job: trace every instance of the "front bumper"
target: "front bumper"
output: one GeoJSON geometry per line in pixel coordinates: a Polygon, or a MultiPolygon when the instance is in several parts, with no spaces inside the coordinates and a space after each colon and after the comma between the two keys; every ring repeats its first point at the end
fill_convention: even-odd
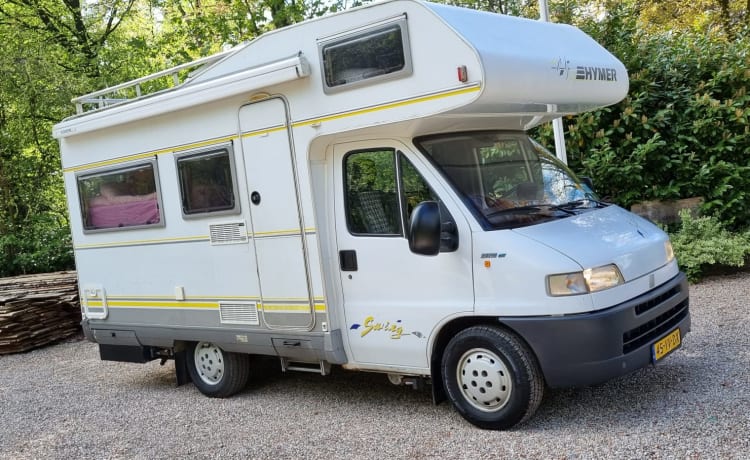
{"type": "Polygon", "coordinates": [[[595,312],[557,317],[500,317],[499,321],[514,330],[525,339],[537,357],[548,386],[555,388],[590,385],[603,382],[634,371],[652,363],[651,346],[677,328],[681,329],[680,336],[684,337],[690,329],[689,298],[688,284],[684,273],[679,273],[676,277],[644,294],[616,306],[595,312]]]}

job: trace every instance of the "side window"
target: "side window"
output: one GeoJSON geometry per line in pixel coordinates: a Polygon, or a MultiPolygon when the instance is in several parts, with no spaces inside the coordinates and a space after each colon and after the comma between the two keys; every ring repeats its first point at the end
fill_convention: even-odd
{"type": "Polygon", "coordinates": [[[406,17],[340,38],[322,41],[319,45],[325,92],[333,92],[355,84],[407,76],[412,73],[412,68],[406,23],[406,17]]]}
{"type": "Polygon", "coordinates": [[[395,158],[395,151],[390,148],[370,151],[359,151],[348,154],[344,159],[345,187],[348,228],[352,234],[402,236],[395,158]]]}
{"type": "Polygon", "coordinates": [[[455,221],[448,210],[438,196],[427,183],[423,177],[412,164],[404,155],[399,153],[399,159],[404,208],[404,218],[408,229],[408,227],[413,209],[420,203],[426,201],[434,201],[438,203],[440,212],[441,222],[441,252],[450,252],[455,251],[458,247],[458,235],[455,221]]]}
{"type": "Polygon", "coordinates": [[[368,236],[405,236],[402,229],[408,227],[413,209],[422,201],[436,201],[439,205],[443,230],[441,237],[441,252],[449,252],[458,248],[458,237],[455,222],[443,203],[412,164],[403,154],[392,149],[376,149],[351,152],[344,157],[344,179],[347,225],[350,232],[355,235],[368,236]]]}
{"type": "Polygon", "coordinates": [[[131,228],[164,225],[156,179],[156,163],[153,159],[147,163],[93,173],[78,175],[76,179],[83,220],[84,231],[131,228]]]}
{"type": "Polygon", "coordinates": [[[239,212],[239,207],[236,197],[234,165],[230,149],[227,145],[219,149],[213,149],[206,151],[185,153],[176,157],[177,169],[181,195],[182,211],[184,216],[199,216],[208,213],[232,213],[239,212]]]}
{"type": "Polygon", "coordinates": [[[424,201],[440,201],[437,196],[432,190],[421,175],[407,159],[403,154],[399,154],[399,158],[402,182],[402,189],[404,197],[405,213],[406,222],[409,222],[412,210],[420,203],[424,201]]]}

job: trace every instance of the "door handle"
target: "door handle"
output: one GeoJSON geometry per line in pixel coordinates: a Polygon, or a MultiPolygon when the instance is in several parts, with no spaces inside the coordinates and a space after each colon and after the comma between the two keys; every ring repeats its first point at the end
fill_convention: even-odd
{"type": "Polygon", "coordinates": [[[341,250],[339,253],[341,271],[358,271],[358,266],[356,252],[355,250],[341,250]]]}

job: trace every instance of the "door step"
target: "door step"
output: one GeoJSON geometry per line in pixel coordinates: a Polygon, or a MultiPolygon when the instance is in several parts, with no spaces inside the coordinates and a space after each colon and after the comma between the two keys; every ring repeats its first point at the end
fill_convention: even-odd
{"type": "Polygon", "coordinates": [[[331,364],[326,361],[319,361],[318,363],[300,362],[291,361],[289,358],[281,357],[280,359],[282,371],[284,372],[291,371],[318,373],[325,376],[330,374],[331,370],[331,364]]]}

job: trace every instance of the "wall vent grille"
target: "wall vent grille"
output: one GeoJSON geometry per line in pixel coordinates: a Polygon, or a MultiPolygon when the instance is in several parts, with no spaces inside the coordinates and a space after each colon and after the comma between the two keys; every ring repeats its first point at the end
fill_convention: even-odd
{"type": "Polygon", "coordinates": [[[220,323],[227,324],[259,325],[259,318],[257,306],[257,303],[251,302],[220,302],[220,323]]]}
{"type": "Polygon", "coordinates": [[[237,244],[246,243],[248,240],[245,221],[241,222],[237,222],[221,224],[213,224],[209,226],[210,239],[211,245],[237,244]]]}

